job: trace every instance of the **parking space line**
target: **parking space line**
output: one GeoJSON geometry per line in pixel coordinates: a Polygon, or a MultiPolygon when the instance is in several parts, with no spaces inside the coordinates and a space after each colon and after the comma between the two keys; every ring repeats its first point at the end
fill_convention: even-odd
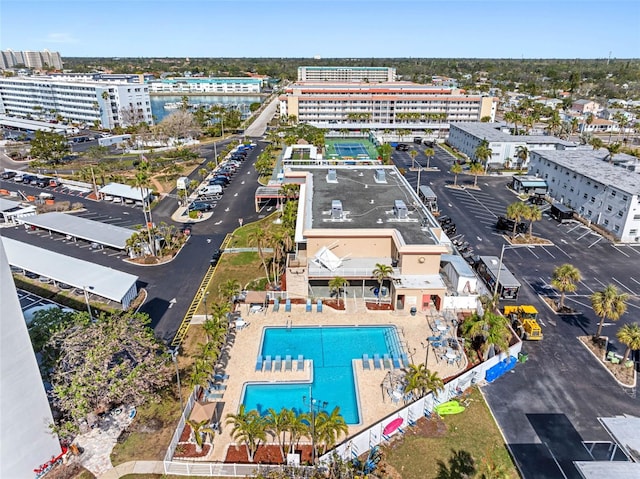
{"type": "Polygon", "coordinates": [[[575,239],[578,240],[579,240],[583,238],[589,234],[591,232],[589,231],[586,232],[577,238],[575,239]]]}
{"type": "Polygon", "coordinates": [[[640,282],[632,277],[630,277],[630,280],[634,282],[639,285],[640,285],[640,282]]]}
{"type": "Polygon", "coordinates": [[[612,245],[615,250],[620,253],[627,257],[631,257],[629,255],[625,253],[619,248],[615,245],[612,245]]]}
{"type": "Polygon", "coordinates": [[[603,239],[604,238],[600,237],[599,238],[588,246],[588,248],[590,248],[595,245],[603,239]]]}
{"type": "Polygon", "coordinates": [[[548,254],[553,258],[555,259],[555,257],[550,251],[545,248],[547,247],[541,246],[541,249],[548,254]]]}
{"type": "Polygon", "coordinates": [[[593,277],[594,280],[599,283],[604,287],[608,286],[607,285],[598,279],[599,278],[593,277]]]}
{"type": "Polygon", "coordinates": [[[594,293],[594,290],[587,285],[583,281],[579,281],[580,285],[581,284],[588,290],[592,293],[594,293]]]}
{"type": "Polygon", "coordinates": [[[618,280],[614,277],[612,277],[612,280],[619,284],[622,288],[626,289],[629,293],[635,296],[638,296],[638,294],[633,291],[625,285],[625,284],[618,280]]]}

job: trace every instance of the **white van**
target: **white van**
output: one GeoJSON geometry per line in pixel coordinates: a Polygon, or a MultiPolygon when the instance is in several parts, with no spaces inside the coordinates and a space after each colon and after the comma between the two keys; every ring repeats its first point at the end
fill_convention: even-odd
{"type": "Polygon", "coordinates": [[[223,193],[221,185],[208,185],[203,187],[198,190],[198,194],[199,196],[220,195],[223,193]]]}

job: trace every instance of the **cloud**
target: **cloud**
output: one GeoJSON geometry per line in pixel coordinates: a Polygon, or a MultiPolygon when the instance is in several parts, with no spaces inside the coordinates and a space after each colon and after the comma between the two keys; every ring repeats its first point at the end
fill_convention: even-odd
{"type": "Polygon", "coordinates": [[[67,33],[49,33],[44,40],[50,43],[67,44],[76,43],[78,42],[71,34],[67,33]]]}

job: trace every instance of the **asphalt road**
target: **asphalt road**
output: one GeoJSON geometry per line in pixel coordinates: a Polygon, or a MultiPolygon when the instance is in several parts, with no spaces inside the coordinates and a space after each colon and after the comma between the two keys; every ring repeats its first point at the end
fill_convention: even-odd
{"type": "MultiPolygon", "coordinates": [[[[0,231],[2,235],[45,248],[49,250],[79,258],[139,276],[141,286],[148,290],[148,298],[141,310],[150,315],[155,333],[161,340],[170,341],[175,334],[209,265],[209,261],[214,250],[219,248],[226,234],[238,227],[238,219],[242,217],[247,224],[263,216],[268,212],[255,213],[254,197],[258,176],[253,166],[263,146],[259,143],[238,170],[220,200],[215,203],[212,218],[206,221],[192,224],[192,234],[187,244],[173,261],[165,265],[149,267],[137,266],[123,261],[125,255],[118,251],[107,249],[100,251],[91,250],[88,244],[68,242],[64,237],[37,232],[27,232],[24,227],[5,228],[0,231]]],[[[0,187],[37,194],[45,191],[53,193],[57,199],[83,203],[87,211],[78,215],[85,218],[130,228],[144,224],[144,217],[140,207],[96,201],[85,198],[86,194],[59,189],[55,191],[0,180],[0,187]]],[[[181,228],[183,223],[173,223],[170,218],[177,207],[177,199],[168,196],[152,211],[154,223],[158,224],[163,221],[181,228]]],[[[203,165],[213,160],[213,145],[201,147],[202,154],[206,159],[203,165]]],[[[217,151],[221,150],[228,141],[217,144],[217,151]]],[[[191,176],[197,177],[198,167],[191,176]]]]}
{"type": "MultiPolygon", "coordinates": [[[[598,421],[598,417],[640,413],[640,403],[634,389],[622,388],[598,363],[578,340],[577,336],[594,334],[598,319],[591,310],[589,295],[610,283],[631,294],[628,311],[617,323],[605,326],[604,333],[614,339],[612,347],[622,353],[622,348],[615,343],[615,333],[622,324],[637,321],[640,304],[640,246],[616,246],[577,223],[561,225],[544,214],[542,221],[534,223],[534,234],[552,240],[555,245],[530,248],[505,249],[504,263],[523,284],[517,304],[534,304],[539,311],[545,339],[538,342],[525,342],[522,350],[528,353],[528,361],[517,366],[515,370],[483,388],[484,393],[524,478],[580,478],[572,460],[591,460],[582,442],[610,439],[598,421]],[[566,304],[581,312],[573,316],[557,316],[549,309],[539,295],[554,294],[549,284],[553,268],[565,262],[573,264],[581,270],[583,277],[576,292],[567,296],[566,304]]],[[[517,199],[506,187],[509,178],[495,177],[480,177],[477,182],[481,190],[445,188],[455,181],[449,171],[454,159],[444,150],[436,147],[436,155],[430,164],[441,171],[422,171],[421,184],[431,186],[438,196],[438,204],[442,213],[452,218],[457,227],[457,233],[472,245],[475,254],[499,256],[505,241],[495,229],[496,217],[505,213],[506,206],[517,199]]],[[[397,166],[409,168],[412,159],[406,152],[393,152],[397,166]]],[[[473,185],[473,177],[460,174],[458,184],[473,185]]],[[[417,181],[417,172],[407,171],[406,177],[414,187],[417,181]]],[[[426,158],[421,154],[415,158],[423,167],[426,163],[426,158]]],[[[425,147],[412,145],[420,151],[425,147]]]]}

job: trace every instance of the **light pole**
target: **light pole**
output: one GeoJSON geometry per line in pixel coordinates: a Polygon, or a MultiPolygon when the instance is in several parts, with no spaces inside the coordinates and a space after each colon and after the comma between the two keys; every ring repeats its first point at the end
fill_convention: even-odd
{"type": "Polygon", "coordinates": [[[316,407],[319,411],[327,408],[328,402],[324,401],[320,401],[317,399],[313,398],[312,392],[312,388],[309,386],[309,397],[303,395],[303,403],[306,404],[308,403],[311,417],[310,419],[312,447],[312,464],[315,465],[316,458],[315,457],[315,427],[316,407]]]}
{"type": "Polygon", "coordinates": [[[531,245],[515,245],[503,244],[501,249],[501,253],[499,259],[498,268],[496,276],[495,284],[494,289],[493,296],[499,300],[498,294],[500,274],[503,265],[503,261],[504,251],[508,249],[514,249],[526,247],[527,248],[532,249],[535,247],[531,245]]]}
{"type": "Polygon", "coordinates": [[[209,293],[210,292],[203,289],[202,288],[204,305],[205,313],[205,322],[208,321],[207,299],[209,293]]]}
{"type": "Polygon", "coordinates": [[[171,356],[173,361],[175,365],[176,372],[177,384],[179,400],[181,415],[183,410],[183,403],[181,389],[180,375],[179,374],[178,360],[177,360],[179,352],[178,347],[170,351],[171,356]]]}
{"type": "Polygon", "coordinates": [[[422,168],[420,164],[418,164],[418,174],[416,188],[416,194],[420,195],[419,194],[420,183],[421,173],[422,168]]]}
{"type": "Polygon", "coordinates": [[[86,304],[90,319],[93,318],[89,300],[89,297],[87,289],[92,290],[95,288],[92,286],[83,286],[83,290],[86,304]]]}

